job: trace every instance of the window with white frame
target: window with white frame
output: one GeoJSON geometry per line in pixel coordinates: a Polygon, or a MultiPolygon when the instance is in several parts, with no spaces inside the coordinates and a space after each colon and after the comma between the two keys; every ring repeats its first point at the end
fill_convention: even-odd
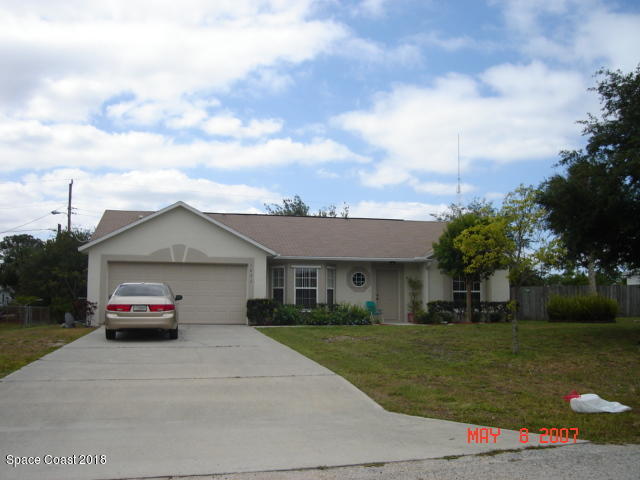
{"type": "Polygon", "coordinates": [[[304,308],[314,308],[317,303],[317,295],[318,269],[314,267],[295,267],[295,304],[304,308]]]}
{"type": "MultiPolygon", "coordinates": [[[[457,277],[453,279],[453,301],[457,303],[466,303],[466,283],[463,277],[457,277]]],[[[475,303],[480,302],[480,281],[475,280],[477,281],[473,281],[472,288],[472,301],[475,303]]]]}
{"type": "Polygon", "coordinates": [[[327,267],[326,282],[326,303],[329,305],[335,305],[335,291],[336,271],[334,267],[327,267]]]}
{"type": "Polygon", "coordinates": [[[271,271],[271,277],[272,299],[280,304],[284,304],[285,298],[285,271],[284,267],[273,267],[271,271]]]}

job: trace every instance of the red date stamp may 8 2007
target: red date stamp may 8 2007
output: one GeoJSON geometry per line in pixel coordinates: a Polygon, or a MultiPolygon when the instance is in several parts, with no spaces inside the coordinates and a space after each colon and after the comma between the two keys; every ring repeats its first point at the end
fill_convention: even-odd
{"type": "MultiPolygon", "coordinates": [[[[538,439],[538,444],[556,444],[577,443],[579,433],[579,429],[574,427],[570,428],[552,428],[539,428],[538,439]]],[[[499,428],[495,429],[488,427],[467,428],[467,443],[474,443],[478,444],[485,443],[496,443],[502,432],[499,428]]],[[[530,443],[529,429],[522,427],[519,431],[519,439],[520,443],[530,443]]]]}

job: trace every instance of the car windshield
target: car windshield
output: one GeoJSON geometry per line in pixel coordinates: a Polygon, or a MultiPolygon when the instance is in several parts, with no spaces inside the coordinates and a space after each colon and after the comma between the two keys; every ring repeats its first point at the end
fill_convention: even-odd
{"type": "Polygon", "coordinates": [[[167,293],[164,287],[160,285],[140,284],[126,284],[118,287],[115,293],[116,296],[166,296],[167,293]]]}

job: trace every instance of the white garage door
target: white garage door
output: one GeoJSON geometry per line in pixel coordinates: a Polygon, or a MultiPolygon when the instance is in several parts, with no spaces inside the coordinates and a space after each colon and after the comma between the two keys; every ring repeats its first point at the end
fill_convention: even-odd
{"type": "Polygon", "coordinates": [[[183,295],[183,300],[177,303],[180,323],[203,324],[246,324],[246,300],[247,282],[246,267],[245,265],[152,263],[120,262],[110,262],[108,273],[110,294],[118,284],[128,282],[164,282],[169,284],[174,293],[183,295]]]}

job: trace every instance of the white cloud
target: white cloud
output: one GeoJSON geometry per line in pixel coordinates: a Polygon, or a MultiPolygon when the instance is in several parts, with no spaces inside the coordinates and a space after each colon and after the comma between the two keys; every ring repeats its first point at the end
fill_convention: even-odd
{"type": "Polygon", "coordinates": [[[507,25],[520,40],[514,43],[532,58],[550,58],[573,64],[579,59],[587,69],[593,70],[602,66],[613,69],[632,70],[638,63],[638,46],[640,42],[640,15],[633,13],[617,13],[615,3],[598,0],[504,0],[495,2],[503,6],[507,25]]]}
{"type": "MultiPolygon", "coordinates": [[[[160,134],[135,131],[123,133],[108,133],[90,125],[64,124],[46,125],[37,121],[11,121],[0,118],[0,157],[3,161],[0,165],[0,171],[13,171],[27,167],[34,169],[65,167],[107,168],[125,170],[134,165],[138,168],[147,169],[205,166],[215,168],[232,169],[269,167],[300,163],[307,165],[317,165],[329,162],[367,162],[366,158],[354,153],[345,146],[329,139],[318,138],[306,143],[297,142],[289,138],[280,138],[248,144],[231,141],[226,142],[197,140],[190,143],[178,143],[160,134]]],[[[252,134],[272,127],[267,124],[251,123],[246,127],[252,134]]]]}
{"type": "Polygon", "coordinates": [[[640,15],[624,14],[618,14],[605,11],[596,11],[591,14],[585,22],[579,25],[573,49],[574,53],[587,61],[597,64],[603,58],[607,60],[609,68],[631,71],[638,65],[640,58],[638,54],[640,42],[640,15]]]}
{"type": "MultiPolygon", "coordinates": [[[[408,182],[417,193],[424,193],[441,196],[452,196],[456,194],[458,185],[455,183],[429,182],[420,182],[412,179],[408,182]]],[[[460,186],[461,193],[468,193],[476,190],[476,187],[467,183],[461,183],[460,186]]]]}
{"type": "Polygon", "coordinates": [[[480,42],[468,36],[447,37],[437,31],[432,31],[430,32],[421,34],[414,37],[415,40],[420,43],[429,46],[435,46],[450,52],[456,51],[458,50],[471,48],[476,49],[480,47],[487,48],[487,45],[480,42]]]}
{"type": "Polygon", "coordinates": [[[55,229],[58,222],[66,225],[65,215],[46,215],[54,209],[66,210],[68,180],[73,178],[73,205],[77,209],[71,220],[75,226],[94,229],[104,209],[156,210],[181,200],[203,211],[251,213],[260,213],[263,203],[279,202],[281,195],[264,188],[259,188],[241,184],[229,185],[202,178],[192,178],[176,169],[168,169],[149,171],[136,170],[114,173],[93,173],[80,169],[60,169],[44,174],[30,174],[17,181],[0,183],[0,231],[7,230],[44,215],[43,219],[28,225],[22,229],[55,229]]]}
{"type": "Polygon", "coordinates": [[[211,117],[204,122],[202,126],[202,130],[211,135],[226,136],[236,138],[257,138],[267,136],[278,132],[282,129],[283,123],[280,119],[266,119],[262,120],[252,119],[248,125],[243,125],[241,120],[234,116],[228,113],[218,115],[211,117]]]}
{"type": "Polygon", "coordinates": [[[216,143],[212,142],[203,146],[209,153],[210,157],[206,165],[210,167],[229,169],[247,168],[257,166],[281,166],[293,163],[299,163],[305,165],[316,165],[331,162],[357,162],[364,163],[369,162],[367,158],[354,153],[345,146],[328,139],[315,139],[308,143],[300,143],[287,138],[279,138],[253,145],[248,145],[232,142],[224,143],[220,142],[216,143]]]}
{"type": "Polygon", "coordinates": [[[338,173],[334,172],[324,169],[317,169],[316,173],[320,178],[331,179],[336,179],[341,177],[338,173]]]}
{"type": "Polygon", "coordinates": [[[344,27],[334,22],[308,19],[312,2],[295,0],[227,1],[186,0],[172,6],[167,2],[117,0],[112,2],[54,2],[4,2],[0,8],[0,64],[13,74],[0,76],[0,108],[22,117],[52,121],[82,121],[98,111],[103,102],[116,95],[128,93],[141,100],[174,100],[187,93],[223,91],[253,72],[261,71],[270,89],[278,75],[277,68],[303,62],[331,49],[335,43],[348,35],[344,27]]]}
{"type": "Polygon", "coordinates": [[[390,67],[399,65],[404,66],[413,66],[422,63],[422,54],[418,46],[408,43],[403,43],[395,47],[391,47],[369,40],[353,36],[343,40],[340,49],[334,53],[350,58],[355,59],[361,62],[365,61],[372,64],[385,65],[390,67]]]}
{"type": "Polygon", "coordinates": [[[389,0],[361,0],[355,11],[356,14],[363,14],[367,16],[378,17],[382,16],[385,12],[385,4],[389,0]]]}
{"type": "Polygon", "coordinates": [[[367,201],[362,201],[354,205],[350,205],[349,217],[380,218],[390,218],[412,220],[434,220],[433,214],[442,213],[447,210],[448,206],[444,204],[429,204],[418,202],[409,202],[391,201],[387,202],[367,201]]]}
{"type": "Polygon", "coordinates": [[[457,169],[457,135],[461,135],[461,166],[464,171],[480,162],[502,163],[553,157],[562,149],[571,148],[576,145],[580,128],[574,122],[584,116],[591,98],[586,91],[587,86],[582,76],[574,72],[552,70],[538,61],[525,65],[504,64],[490,68],[477,77],[452,74],[437,79],[431,87],[403,85],[395,87],[391,92],[377,95],[371,109],[348,112],[333,119],[337,126],[357,134],[382,152],[383,158],[373,171],[362,171],[362,183],[372,186],[382,186],[407,182],[417,173],[454,174],[457,169]]]}

